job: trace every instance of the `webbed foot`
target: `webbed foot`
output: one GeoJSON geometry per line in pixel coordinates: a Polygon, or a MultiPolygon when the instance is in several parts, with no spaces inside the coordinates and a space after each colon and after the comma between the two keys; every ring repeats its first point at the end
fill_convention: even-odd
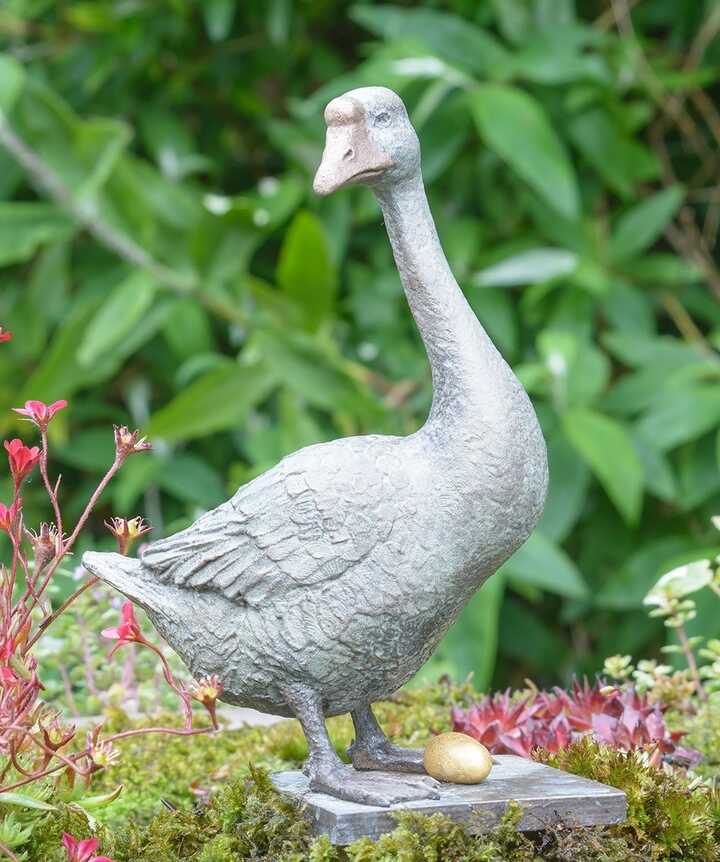
{"type": "Polygon", "coordinates": [[[390,772],[427,774],[424,765],[424,750],[397,746],[386,740],[373,740],[371,744],[360,745],[357,740],[347,749],[356,770],[385,770],[390,772]]]}
{"type": "Polygon", "coordinates": [[[327,793],[345,800],[367,805],[387,807],[399,803],[428,798],[439,798],[441,784],[428,776],[410,775],[393,775],[383,772],[359,772],[351,766],[343,764],[334,764],[319,768],[309,768],[311,790],[327,793]]]}

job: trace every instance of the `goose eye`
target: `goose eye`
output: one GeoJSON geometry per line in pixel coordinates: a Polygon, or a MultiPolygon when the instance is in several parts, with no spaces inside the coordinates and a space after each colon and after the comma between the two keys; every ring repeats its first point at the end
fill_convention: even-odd
{"type": "Polygon", "coordinates": [[[390,113],[383,111],[376,115],[374,123],[376,126],[383,127],[387,126],[390,122],[390,113]]]}

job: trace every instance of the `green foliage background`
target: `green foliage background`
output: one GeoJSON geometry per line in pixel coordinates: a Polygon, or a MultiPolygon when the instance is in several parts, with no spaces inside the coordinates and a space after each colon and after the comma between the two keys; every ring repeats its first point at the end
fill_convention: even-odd
{"type": "MultiPolygon", "coordinates": [[[[714,258],[720,199],[717,187],[720,116],[714,100],[720,69],[720,7],[713,1],[450,0],[399,5],[321,0],[60,0],[5,0],[0,15],[0,321],[15,333],[0,363],[0,432],[29,434],[7,412],[28,398],[71,400],[53,424],[56,465],[62,471],[66,511],[73,516],[112,456],[111,422],[143,427],[155,442],[153,455],[131,460],[108,494],[93,529],[103,544],[102,516],[144,513],[160,534],[177,529],[298,446],[348,433],[411,433],[422,420],[431,398],[427,363],[406,306],[376,206],[368,190],[353,189],[319,201],[309,187],[323,145],[325,101],[353,86],[385,83],[401,92],[421,137],[429,196],[450,262],[474,309],[533,396],[550,448],[551,486],[547,509],[537,533],[470,604],[425,673],[475,671],[479,687],[533,677],[547,684],[598,669],[609,652],[651,653],[666,635],[641,609],[641,599],[660,573],[684,561],[720,551],[709,517],[719,509],[718,430],[720,423],[720,279],[714,258]]],[[[36,484],[25,496],[29,524],[48,515],[36,484]]],[[[695,622],[708,635],[720,635],[720,622],[709,604],[695,622]]]]}

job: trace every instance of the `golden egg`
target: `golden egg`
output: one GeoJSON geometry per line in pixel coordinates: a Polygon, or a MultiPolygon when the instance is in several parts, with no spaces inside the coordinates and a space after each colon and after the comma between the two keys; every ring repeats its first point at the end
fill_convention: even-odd
{"type": "Polygon", "coordinates": [[[441,782],[465,784],[474,784],[482,782],[489,774],[492,768],[492,757],[486,747],[468,735],[455,732],[446,732],[432,738],[426,746],[424,756],[424,765],[428,774],[441,782]]]}

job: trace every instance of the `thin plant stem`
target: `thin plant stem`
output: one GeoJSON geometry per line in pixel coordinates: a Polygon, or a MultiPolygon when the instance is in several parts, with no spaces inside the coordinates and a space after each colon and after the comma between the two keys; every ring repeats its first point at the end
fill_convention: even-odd
{"type": "Polygon", "coordinates": [[[117,455],[115,460],[91,496],[71,535],[65,543],[63,549],[63,553],[67,554],[71,549],[88,519],[98,500],[109,483],[122,465],[125,459],[117,455]]]}
{"type": "Polygon", "coordinates": [[[48,441],[47,432],[44,427],[41,431],[41,449],[40,470],[42,478],[53,508],[58,535],[62,538],[63,532],[63,528],[62,517],[57,494],[57,485],[54,489],[50,482],[48,472],[48,441]]]}
{"type": "MultiPolygon", "coordinates": [[[[21,628],[30,616],[34,607],[38,604],[54,575],[60,563],[69,552],[101,495],[124,461],[122,457],[116,455],[115,460],[92,494],[70,537],[63,544],[60,552],[50,563],[47,572],[39,590],[36,591],[22,620],[21,628]]],[[[58,513],[57,498],[50,484],[46,480],[46,489],[58,513]]],[[[46,437],[43,452],[47,453],[47,442],[46,437]]],[[[58,535],[63,536],[59,528],[58,535]]],[[[37,636],[34,637],[33,643],[37,640],[37,636]]],[[[44,479],[48,475],[46,470],[44,479]]],[[[52,622],[58,616],[54,616],[52,622]]]]}
{"type": "Polygon", "coordinates": [[[45,632],[49,626],[63,614],[85,591],[99,582],[99,578],[93,576],[62,603],[62,605],[39,623],[38,630],[28,642],[24,651],[26,654],[30,649],[45,632]]]}
{"type": "Polygon", "coordinates": [[[702,684],[699,673],[696,659],[692,649],[690,646],[686,631],[683,625],[681,624],[675,627],[682,650],[685,657],[699,697],[703,701],[708,701],[708,696],[702,684]]]}
{"type": "Polygon", "coordinates": [[[18,858],[8,847],[3,844],[0,844],[0,852],[4,854],[13,862],[19,862],[18,858]]]}

